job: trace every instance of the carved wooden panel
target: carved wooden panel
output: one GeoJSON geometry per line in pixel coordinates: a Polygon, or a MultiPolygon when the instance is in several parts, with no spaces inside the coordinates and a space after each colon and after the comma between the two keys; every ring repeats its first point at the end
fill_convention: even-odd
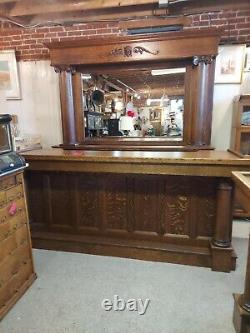
{"type": "Polygon", "coordinates": [[[135,221],[134,230],[138,231],[149,232],[154,232],[157,234],[159,231],[159,197],[161,192],[160,189],[159,177],[155,176],[151,176],[143,177],[137,176],[139,177],[134,177],[134,182],[133,186],[134,188],[133,192],[134,210],[135,221]]]}
{"type": "Polygon", "coordinates": [[[77,188],[76,194],[78,217],[77,228],[86,227],[90,227],[98,229],[101,229],[101,224],[100,205],[101,207],[100,195],[101,189],[100,176],[96,175],[89,175],[81,174],[76,180],[76,190],[77,188]]]}
{"type": "Polygon", "coordinates": [[[103,235],[107,232],[116,236],[118,231],[128,235],[133,232],[133,237],[142,238],[149,237],[163,241],[163,237],[180,236],[195,241],[199,236],[211,237],[213,233],[216,209],[216,178],[191,177],[177,176],[112,174],[66,173],[44,172],[42,176],[33,171],[28,178],[29,197],[32,225],[37,226],[43,224],[43,229],[50,230],[57,228],[57,232],[65,232],[65,228],[72,233],[84,233],[89,230],[97,235],[103,235]],[[40,200],[39,204],[34,200],[40,200]]]}
{"type": "Polygon", "coordinates": [[[171,177],[165,177],[164,181],[165,211],[164,228],[165,233],[181,235],[189,235],[189,215],[191,203],[191,182],[184,177],[179,177],[173,176],[171,177]]]}
{"type": "Polygon", "coordinates": [[[55,173],[44,175],[44,194],[46,197],[46,209],[49,216],[50,222],[50,226],[54,227],[61,226],[69,228],[75,224],[75,199],[73,194],[74,188],[74,180],[72,174],[62,173],[55,173]]]}
{"type": "Polygon", "coordinates": [[[105,229],[115,229],[128,230],[128,210],[131,209],[128,204],[127,189],[127,180],[126,176],[122,175],[107,175],[104,182],[103,205],[103,214],[105,229]]]}
{"type": "Polygon", "coordinates": [[[214,232],[215,223],[216,209],[216,194],[217,180],[213,178],[208,179],[204,179],[200,177],[197,180],[197,192],[195,200],[196,200],[195,204],[196,210],[197,228],[196,235],[199,236],[211,237],[214,232]]]}

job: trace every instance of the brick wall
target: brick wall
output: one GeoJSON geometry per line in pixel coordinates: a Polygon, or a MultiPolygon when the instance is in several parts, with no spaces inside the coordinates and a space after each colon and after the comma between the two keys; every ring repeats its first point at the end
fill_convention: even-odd
{"type": "Polygon", "coordinates": [[[192,23],[191,27],[205,28],[212,27],[220,27],[224,29],[224,32],[220,43],[243,43],[250,44],[250,10],[246,11],[246,10],[242,11],[238,10],[239,11],[224,11],[213,13],[206,13],[192,16],[192,23]]]}
{"type": "MultiPolygon", "coordinates": [[[[120,34],[117,23],[92,23],[90,24],[76,24],[69,26],[38,27],[36,28],[25,29],[9,24],[2,24],[0,27],[0,50],[12,49],[16,49],[17,60],[32,61],[45,59],[49,59],[49,54],[43,43],[47,43],[53,41],[71,40],[81,38],[107,37],[113,35],[120,34]]],[[[223,11],[215,13],[192,15],[192,24],[188,28],[196,28],[219,27],[224,28],[224,33],[221,42],[224,43],[246,43],[250,45],[250,11],[223,11]]]]}
{"type": "Polygon", "coordinates": [[[15,49],[17,60],[31,61],[49,59],[49,51],[44,45],[44,43],[48,43],[54,41],[62,41],[86,38],[86,39],[98,37],[105,37],[113,35],[117,35],[119,31],[116,23],[93,23],[91,24],[76,24],[69,26],[60,26],[40,27],[28,29],[23,29],[18,27],[14,27],[9,24],[3,26],[0,30],[0,50],[15,49]]]}

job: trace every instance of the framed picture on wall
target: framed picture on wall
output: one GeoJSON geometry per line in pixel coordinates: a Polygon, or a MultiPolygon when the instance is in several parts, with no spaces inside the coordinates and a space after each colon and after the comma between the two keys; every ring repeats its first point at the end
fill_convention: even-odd
{"type": "Polygon", "coordinates": [[[219,47],[219,52],[216,60],[215,79],[215,83],[226,83],[237,84],[241,83],[242,77],[242,73],[244,65],[246,48],[246,45],[224,45],[219,47]]]}
{"type": "Polygon", "coordinates": [[[247,47],[246,49],[245,62],[244,71],[250,72],[250,47],[247,47]]]}
{"type": "Polygon", "coordinates": [[[18,72],[15,53],[15,50],[7,50],[5,51],[1,51],[0,54],[0,90],[4,91],[7,100],[8,99],[21,99],[21,94],[20,89],[18,72]]]}

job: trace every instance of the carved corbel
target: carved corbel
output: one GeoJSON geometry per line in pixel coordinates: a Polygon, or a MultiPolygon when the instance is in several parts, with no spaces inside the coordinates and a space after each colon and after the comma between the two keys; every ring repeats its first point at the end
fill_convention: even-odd
{"type": "Polygon", "coordinates": [[[205,55],[203,56],[194,56],[193,59],[193,66],[197,66],[202,63],[204,63],[206,65],[213,63],[215,61],[216,57],[215,55],[208,55],[210,56],[205,55]]]}
{"type": "Polygon", "coordinates": [[[76,68],[74,66],[66,65],[61,65],[59,66],[54,66],[54,69],[56,73],[60,73],[64,71],[68,73],[74,74],[75,72],[76,74],[76,68]]]}

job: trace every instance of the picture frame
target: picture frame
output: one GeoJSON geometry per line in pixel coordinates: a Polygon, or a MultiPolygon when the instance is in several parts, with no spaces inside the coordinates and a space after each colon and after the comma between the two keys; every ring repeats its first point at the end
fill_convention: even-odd
{"type": "Polygon", "coordinates": [[[16,100],[21,99],[21,95],[18,71],[15,53],[15,50],[5,50],[0,52],[0,90],[4,91],[7,100],[16,100]]]}
{"type": "Polygon", "coordinates": [[[219,83],[240,84],[242,80],[242,74],[244,65],[246,49],[246,45],[221,45],[219,49],[218,55],[216,60],[215,79],[215,83],[219,83]]]}
{"type": "Polygon", "coordinates": [[[250,47],[248,47],[246,48],[245,61],[244,68],[244,72],[250,72],[250,47]]]}

